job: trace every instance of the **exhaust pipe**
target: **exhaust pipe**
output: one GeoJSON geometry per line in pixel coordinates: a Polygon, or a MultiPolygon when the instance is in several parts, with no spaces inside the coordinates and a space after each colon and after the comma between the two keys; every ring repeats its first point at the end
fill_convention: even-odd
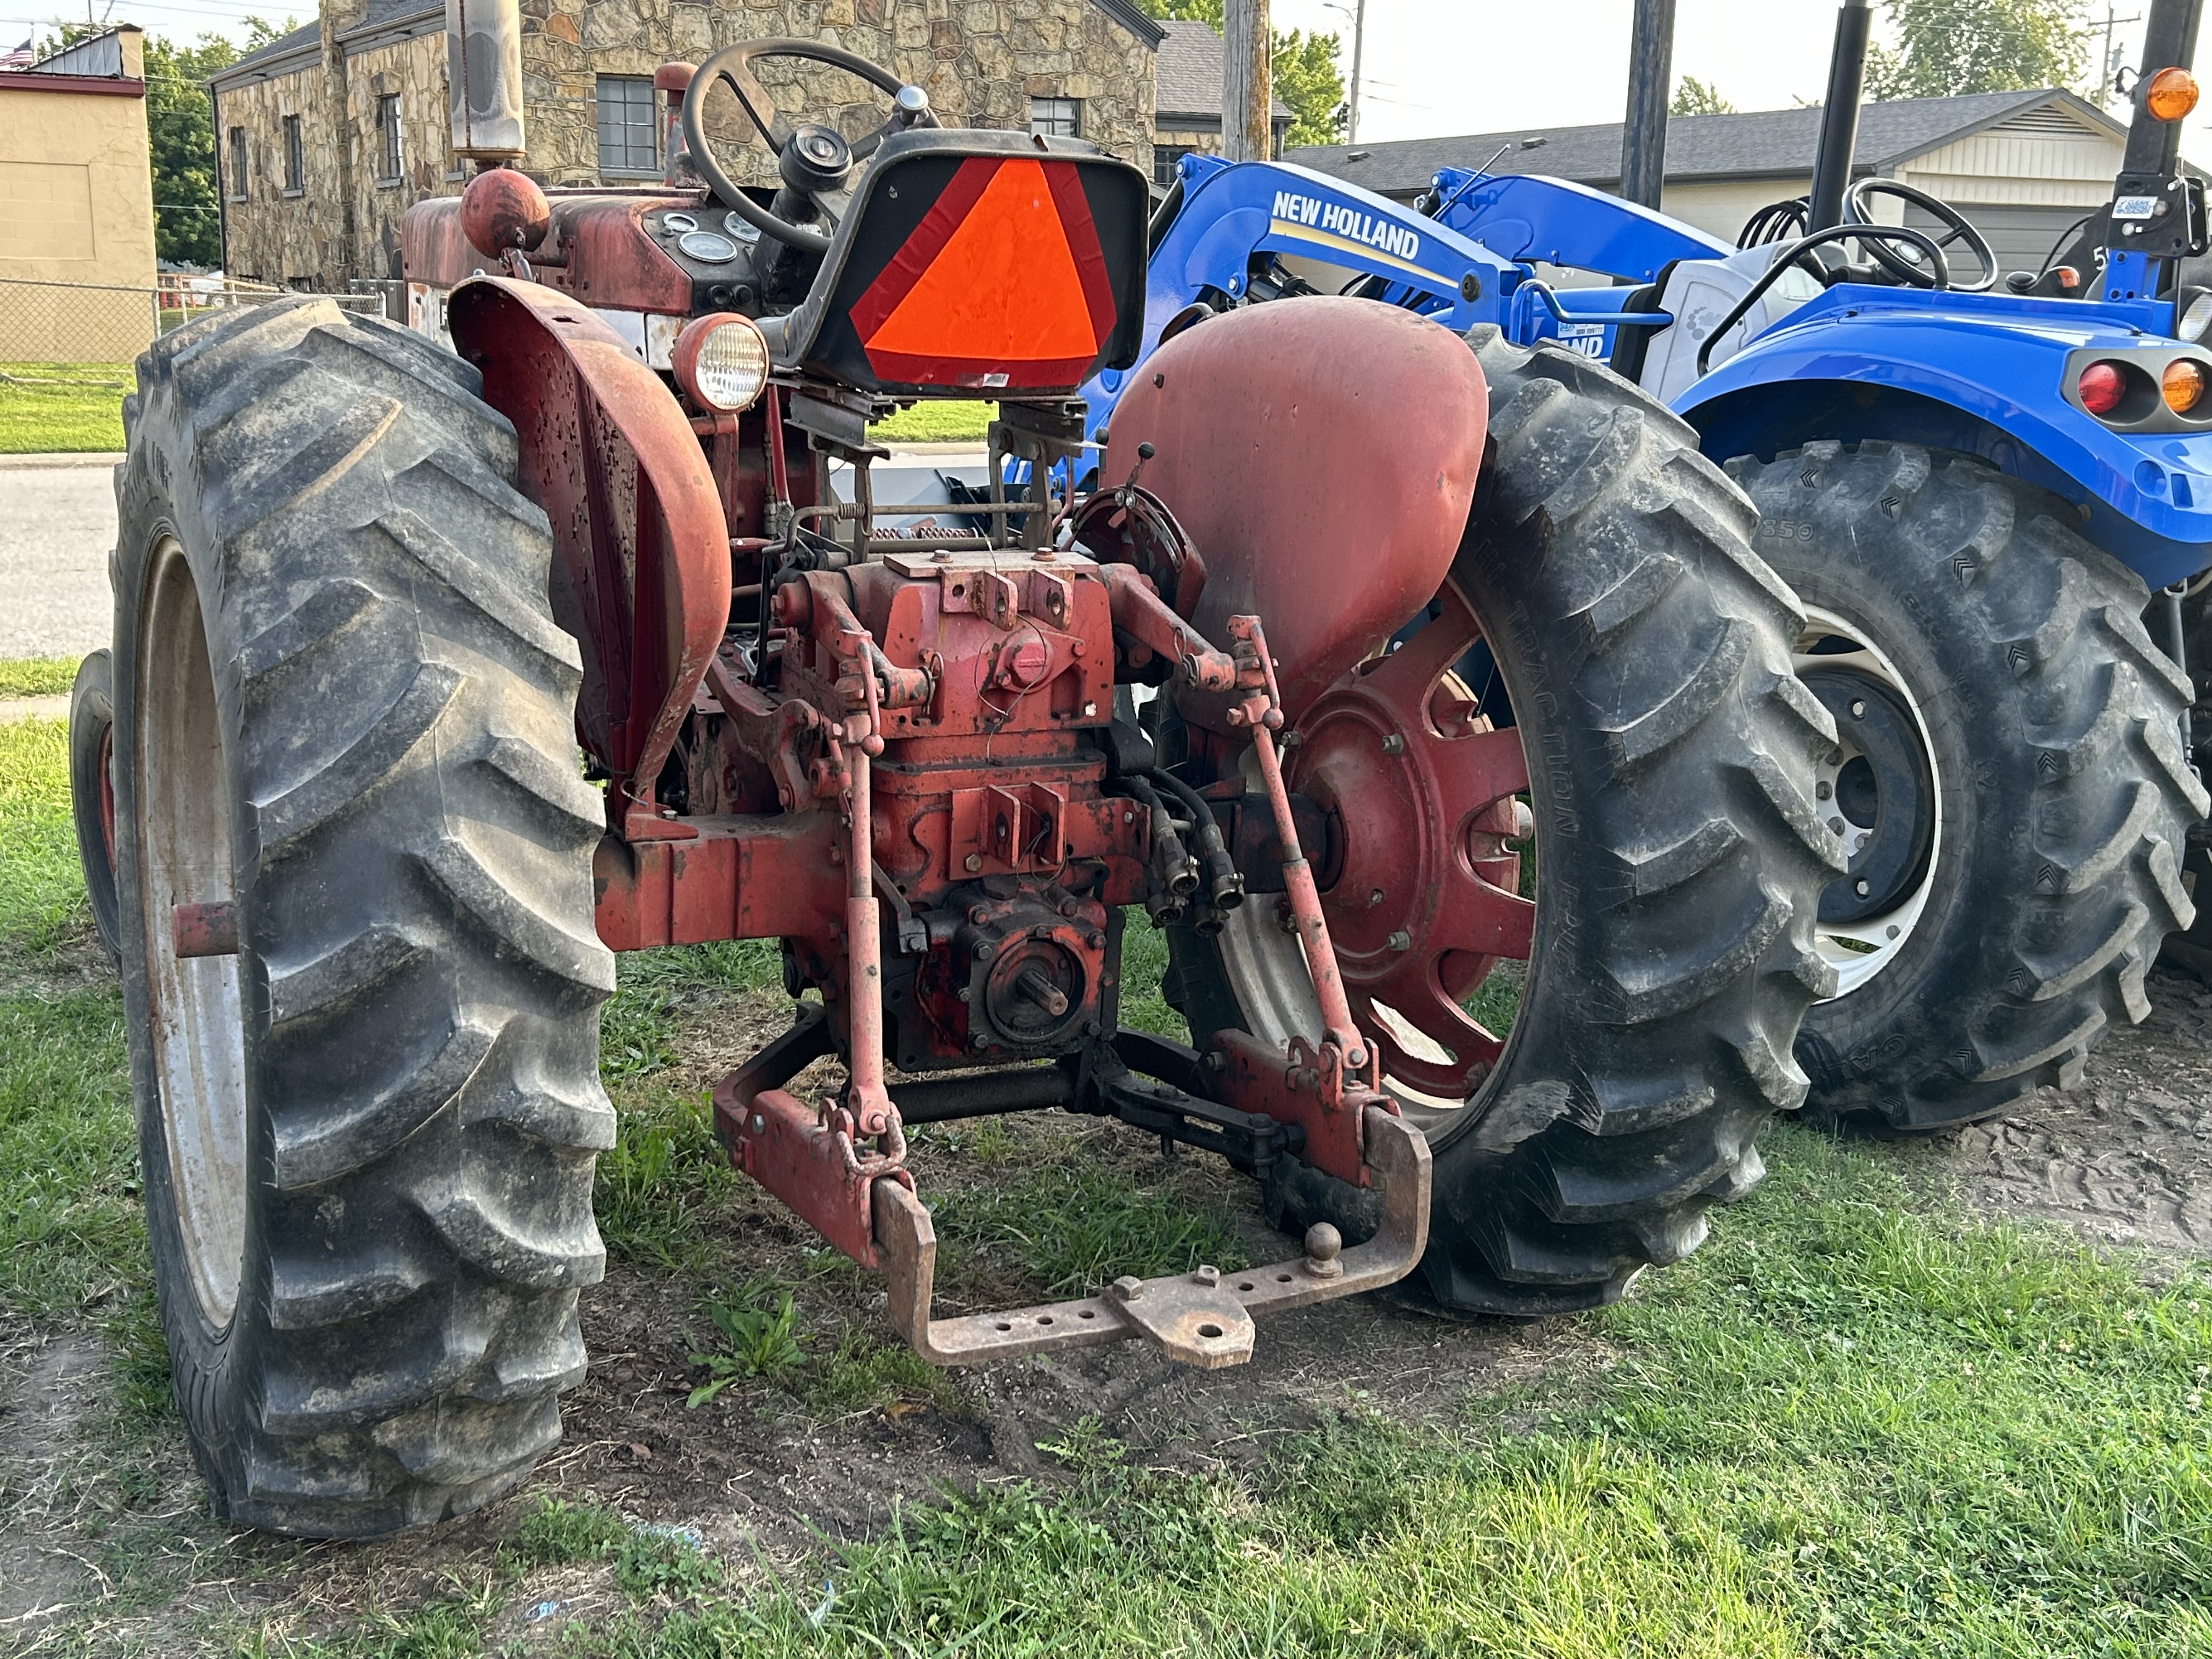
{"type": "Polygon", "coordinates": [[[525,152],[525,122],[520,45],[523,27],[519,0],[445,0],[452,142],[457,155],[486,167],[519,160],[525,152]]]}

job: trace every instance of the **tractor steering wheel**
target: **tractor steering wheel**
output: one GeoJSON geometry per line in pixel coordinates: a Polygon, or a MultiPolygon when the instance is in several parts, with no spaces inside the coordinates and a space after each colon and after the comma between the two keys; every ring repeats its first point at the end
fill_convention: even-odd
{"type": "Polygon", "coordinates": [[[691,77],[682,109],[683,131],[694,164],[721,202],[762,232],[792,248],[819,255],[828,252],[830,236],[792,222],[791,216],[809,207],[834,230],[848,200],[847,189],[854,165],[871,157],[885,137],[910,128],[939,126],[925,91],[859,55],[815,41],[792,38],[769,38],[742,43],[711,55],[691,77]],[[834,128],[811,123],[793,126],[783,118],[752,71],[755,62],[769,58],[799,58],[829,64],[869,82],[891,96],[893,110],[876,132],[850,144],[834,128]],[[749,118],[777,157],[781,185],[773,211],[760,207],[730,179],[713,155],[704,128],[705,100],[717,81],[726,81],[749,118]]]}
{"type": "MultiPolygon", "coordinates": [[[[1870,177],[1853,182],[1844,195],[1843,208],[1845,224],[1871,226],[1876,223],[1871,204],[1874,198],[1887,195],[1930,215],[1947,233],[1934,239],[1939,249],[1962,240],[1978,262],[1976,279],[1969,283],[1953,281],[1948,285],[1956,291],[1978,293],[1990,290],[1999,275],[1997,259],[1983,234],[1954,206],[1921,190],[1887,178],[1870,177]]],[[[1931,265],[1912,245],[1901,241],[1893,246],[1878,240],[1865,244],[1875,262],[1907,286],[1938,288],[1931,265]]]]}

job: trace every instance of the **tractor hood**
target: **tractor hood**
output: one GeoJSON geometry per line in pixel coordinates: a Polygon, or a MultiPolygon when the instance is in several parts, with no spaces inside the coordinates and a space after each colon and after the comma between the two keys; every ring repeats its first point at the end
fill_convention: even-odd
{"type": "Polygon", "coordinates": [[[1815,438],[1908,441],[1965,451],[2083,508],[2086,533],[2156,588],[2196,573],[2212,558],[2212,397],[2197,421],[2163,415],[2148,424],[2166,429],[2116,429],[2069,397],[2083,365],[2106,353],[2124,361],[2153,363],[2179,354],[2200,358],[2212,377],[2212,351],[2172,340],[2172,307],[2163,302],[2045,300],[1845,284],[1831,289],[1713,370],[1674,404],[1703,434],[1707,454],[1772,456],[1815,438]]]}

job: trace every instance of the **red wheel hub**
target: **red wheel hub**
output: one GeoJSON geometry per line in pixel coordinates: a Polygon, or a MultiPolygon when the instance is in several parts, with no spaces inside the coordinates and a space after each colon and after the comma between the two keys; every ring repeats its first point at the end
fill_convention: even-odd
{"type": "Polygon", "coordinates": [[[1379,1045],[1384,1071],[1424,1093],[1457,1100],[1472,1092],[1494,1066],[1504,1044],[1460,1006],[1500,960],[1529,958],[1535,905],[1518,894],[1520,857],[1507,842],[1527,833],[1516,795],[1528,787],[1527,764],[1517,729],[1492,730],[1448,672],[1482,632],[1463,600],[1449,586],[1441,596],[1444,611],[1395,653],[1363,665],[1325,694],[1301,720],[1290,786],[1320,802],[1338,818],[1340,868],[1322,902],[1343,978],[1364,1033],[1379,1045]],[[1408,1027],[1451,1057],[1413,1053],[1404,1037],[1408,1027]]]}

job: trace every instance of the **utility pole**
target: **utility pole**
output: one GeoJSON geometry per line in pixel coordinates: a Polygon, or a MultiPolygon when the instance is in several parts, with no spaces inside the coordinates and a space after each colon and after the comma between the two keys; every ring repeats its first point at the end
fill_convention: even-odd
{"type": "Polygon", "coordinates": [[[2122,17],[2116,16],[2114,5],[2108,0],[2106,15],[2101,23],[2094,23],[2089,26],[2091,32],[2102,32],[2103,43],[2099,59],[2099,78],[2096,101],[2101,107],[2115,97],[2118,65],[2114,58],[2114,36],[2117,27],[2144,21],[2141,15],[2122,17]]]}
{"type": "Polygon", "coordinates": [[[1674,28],[1675,0],[1637,0],[1632,29],[1628,97],[1621,162],[1620,195],[1625,200],[1656,210],[1660,206],[1664,174],[1666,131],[1672,88],[1671,58],[1674,28]]]}
{"type": "Polygon", "coordinates": [[[1349,101],[1347,143],[1357,144],[1359,131],[1361,83],[1364,48],[1364,16],[1368,0],[1357,0],[1354,21],[1354,52],[1349,101]]]}
{"type": "Polygon", "coordinates": [[[1223,155],[1231,161],[1272,160],[1271,33],[1268,0],[1226,0],[1224,15],[1223,155]]]}

